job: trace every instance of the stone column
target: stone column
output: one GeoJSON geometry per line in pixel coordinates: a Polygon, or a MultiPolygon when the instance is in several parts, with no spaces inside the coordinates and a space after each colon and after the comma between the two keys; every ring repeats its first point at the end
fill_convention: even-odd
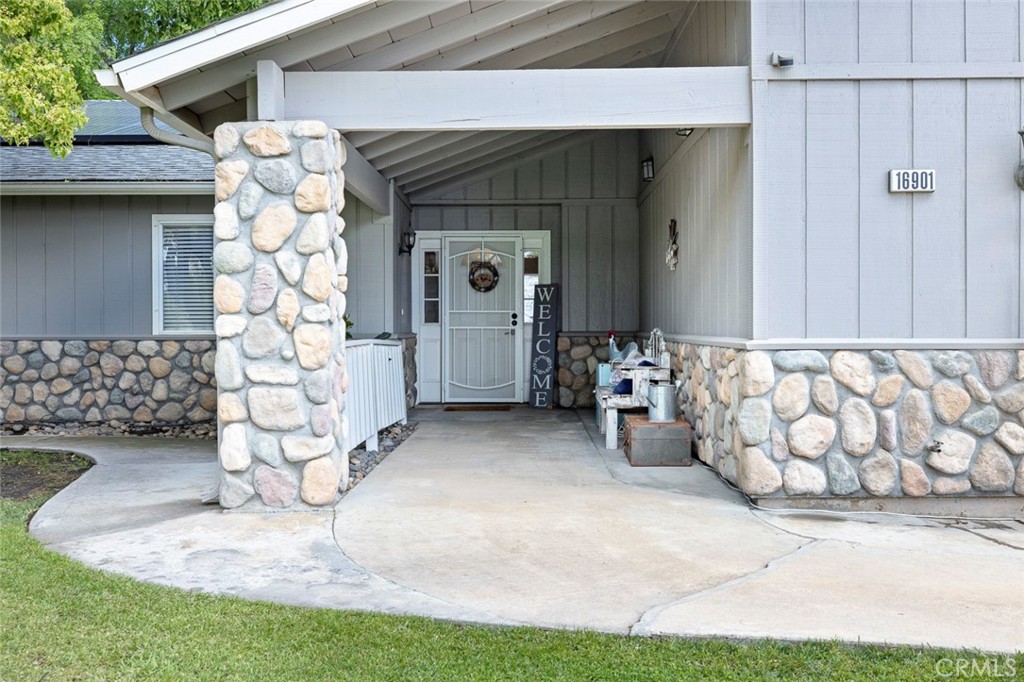
{"type": "Polygon", "coordinates": [[[346,426],[343,411],[348,379],[344,359],[344,323],[347,258],[342,219],[345,150],[338,133],[319,121],[251,122],[222,124],[216,131],[215,284],[216,376],[218,388],[219,459],[221,467],[220,506],[261,510],[272,508],[302,509],[332,505],[347,484],[346,426]]]}

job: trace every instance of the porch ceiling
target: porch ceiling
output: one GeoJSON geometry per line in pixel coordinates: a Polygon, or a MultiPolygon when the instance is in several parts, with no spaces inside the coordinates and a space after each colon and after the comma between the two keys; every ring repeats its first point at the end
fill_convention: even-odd
{"type": "MultiPolygon", "coordinates": [[[[678,26],[685,22],[695,2],[691,0],[604,0],[579,2],[562,0],[380,0],[373,2],[350,0],[283,0],[156,48],[112,65],[120,81],[112,88],[140,106],[151,106],[180,130],[209,135],[221,122],[244,119],[254,106],[247,98],[258,60],[273,60],[285,71],[426,71],[657,67],[678,26]],[[230,37],[231,52],[223,47],[230,37]]],[[[385,179],[393,180],[407,193],[439,188],[504,162],[548,151],[570,134],[565,131],[408,132],[390,133],[342,130],[349,142],[385,179]]]]}

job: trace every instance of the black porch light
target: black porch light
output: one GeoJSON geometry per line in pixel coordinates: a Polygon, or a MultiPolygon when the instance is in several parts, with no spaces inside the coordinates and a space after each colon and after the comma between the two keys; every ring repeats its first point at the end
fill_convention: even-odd
{"type": "Polygon", "coordinates": [[[401,243],[398,250],[399,255],[410,254],[415,246],[416,237],[416,233],[410,229],[402,233],[401,238],[401,243]]]}
{"type": "Polygon", "coordinates": [[[640,171],[641,169],[641,177],[643,182],[651,182],[654,178],[654,162],[653,157],[649,157],[642,161],[640,171]]]}

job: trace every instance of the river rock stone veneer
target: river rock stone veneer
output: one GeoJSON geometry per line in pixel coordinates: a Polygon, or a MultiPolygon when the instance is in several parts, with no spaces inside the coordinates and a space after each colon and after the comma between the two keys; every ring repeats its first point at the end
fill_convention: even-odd
{"type": "Polygon", "coordinates": [[[672,342],[674,370],[685,381],[680,396],[680,410],[694,426],[698,457],[753,497],[837,497],[1024,496],[1024,350],[748,351],[672,342]]]}
{"type": "Polygon", "coordinates": [[[205,423],[215,419],[217,403],[213,343],[208,340],[42,340],[0,341],[0,412],[5,424],[51,424],[74,423],[156,425],[205,423]]]}
{"type": "Polygon", "coordinates": [[[219,434],[218,448],[221,467],[220,505],[227,508],[306,508],[332,505],[347,485],[346,425],[343,412],[348,382],[344,355],[347,251],[342,232],[344,147],[338,134],[319,121],[228,123],[217,128],[214,138],[216,151],[214,287],[219,434]]]}
{"type": "MultiPolygon", "coordinates": [[[[609,362],[608,336],[560,335],[557,340],[557,375],[558,391],[556,399],[559,406],[565,408],[589,408],[595,405],[595,390],[598,364],[609,362]]],[[[624,348],[628,343],[637,340],[632,335],[625,337],[616,337],[619,347],[624,348]]]]}

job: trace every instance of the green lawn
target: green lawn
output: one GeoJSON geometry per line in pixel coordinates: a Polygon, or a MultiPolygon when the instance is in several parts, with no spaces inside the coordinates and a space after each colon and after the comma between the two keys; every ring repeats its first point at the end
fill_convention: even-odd
{"type": "MultiPolygon", "coordinates": [[[[0,501],[0,678],[19,681],[94,680],[504,680],[937,680],[936,664],[943,658],[964,658],[965,654],[897,648],[857,647],[832,642],[801,644],[662,639],[635,639],[585,632],[560,632],[535,629],[464,626],[418,618],[295,608],[192,593],[145,584],[87,568],[43,548],[26,534],[26,517],[44,501],[38,497],[28,502],[0,501]]],[[[1024,680],[1024,654],[1014,661],[1020,678],[1024,680]]]]}

